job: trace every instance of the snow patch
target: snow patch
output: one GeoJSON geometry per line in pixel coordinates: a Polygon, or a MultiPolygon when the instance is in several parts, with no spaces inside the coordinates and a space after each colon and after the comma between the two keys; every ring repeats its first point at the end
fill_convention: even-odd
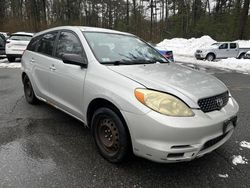
{"type": "Polygon", "coordinates": [[[228,178],[229,177],[228,174],[218,174],[219,177],[224,178],[228,178]]]}
{"type": "Polygon", "coordinates": [[[250,143],[246,141],[241,141],[240,144],[241,147],[244,147],[250,149],[250,143]]]}
{"type": "Polygon", "coordinates": [[[234,165],[241,164],[248,164],[248,160],[244,157],[243,157],[240,155],[235,156],[234,154],[232,162],[234,165]]]}

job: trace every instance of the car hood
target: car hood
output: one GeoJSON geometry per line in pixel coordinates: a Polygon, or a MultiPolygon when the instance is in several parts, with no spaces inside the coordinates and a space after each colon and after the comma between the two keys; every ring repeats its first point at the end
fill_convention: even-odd
{"type": "Polygon", "coordinates": [[[205,73],[200,72],[196,70],[172,63],[168,63],[166,64],[157,64],[135,65],[130,65],[126,66],[122,65],[118,66],[109,66],[109,70],[110,69],[141,84],[147,88],[165,92],[175,95],[180,98],[186,102],[185,99],[189,98],[196,104],[199,99],[208,97],[223,93],[228,90],[226,86],[220,81],[216,78],[212,76],[205,73]]]}

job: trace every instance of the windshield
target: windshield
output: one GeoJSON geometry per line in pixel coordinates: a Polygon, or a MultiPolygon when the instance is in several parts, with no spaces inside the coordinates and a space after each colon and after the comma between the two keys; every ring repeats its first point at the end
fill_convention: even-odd
{"type": "Polygon", "coordinates": [[[169,62],[158,52],[153,48],[138,38],[132,36],[117,34],[106,33],[94,32],[83,32],[93,52],[100,63],[105,64],[115,63],[120,64],[135,64],[154,63],[158,62],[163,63],[169,62]]]}
{"type": "Polygon", "coordinates": [[[30,41],[32,37],[33,36],[25,35],[13,35],[8,39],[12,40],[23,41],[30,41]]]}
{"type": "Polygon", "coordinates": [[[218,46],[222,43],[214,43],[210,46],[218,46]]]}

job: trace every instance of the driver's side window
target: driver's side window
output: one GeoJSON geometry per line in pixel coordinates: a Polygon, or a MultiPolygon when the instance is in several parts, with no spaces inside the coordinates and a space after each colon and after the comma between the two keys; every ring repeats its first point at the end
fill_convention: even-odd
{"type": "Polygon", "coordinates": [[[75,54],[80,56],[86,58],[85,54],[82,47],[81,43],[77,37],[72,33],[70,32],[65,31],[61,32],[59,37],[56,49],[56,53],[55,56],[59,58],[61,58],[63,54],[75,54]]]}
{"type": "Polygon", "coordinates": [[[228,43],[223,43],[225,44],[220,45],[219,49],[228,49],[228,43]]]}

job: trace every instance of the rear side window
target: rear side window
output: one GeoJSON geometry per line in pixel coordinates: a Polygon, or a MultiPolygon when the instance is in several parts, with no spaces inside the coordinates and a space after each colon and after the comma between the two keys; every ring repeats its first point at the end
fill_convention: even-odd
{"type": "Polygon", "coordinates": [[[36,48],[38,43],[40,39],[40,37],[34,37],[36,38],[32,38],[32,39],[27,47],[27,50],[32,51],[36,51],[36,48]]]}
{"type": "Polygon", "coordinates": [[[57,32],[52,32],[54,33],[49,33],[42,36],[39,41],[38,44],[37,49],[36,51],[43,54],[52,56],[53,52],[53,48],[55,40],[56,40],[57,32]]]}
{"type": "Polygon", "coordinates": [[[32,36],[28,35],[11,35],[9,39],[11,40],[22,41],[30,41],[32,38],[32,36]]]}
{"type": "Polygon", "coordinates": [[[236,43],[230,43],[230,49],[236,49],[237,46],[236,43]]]}
{"type": "Polygon", "coordinates": [[[58,41],[56,51],[56,57],[61,58],[63,54],[75,54],[79,55],[83,57],[86,57],[84,52],[80,41],[73,33],[64,31],[62,33],[61,31],[58,41]]]}

